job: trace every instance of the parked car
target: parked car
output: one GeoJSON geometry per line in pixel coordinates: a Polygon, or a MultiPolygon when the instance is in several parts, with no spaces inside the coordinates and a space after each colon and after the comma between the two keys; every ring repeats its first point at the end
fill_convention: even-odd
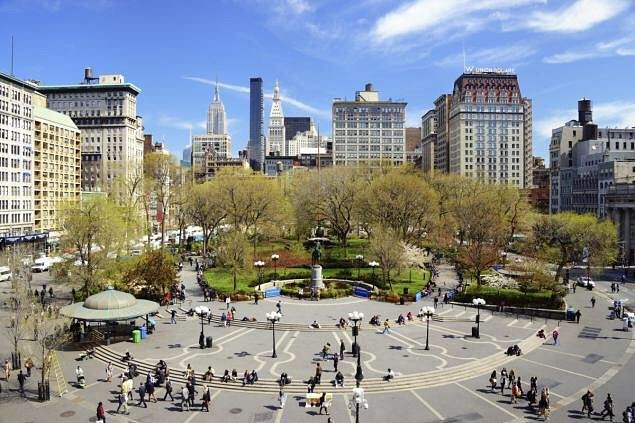
{"type": "Polygon", "coordinates": [[[45,257],[43,258],[39,258],[35,260],[34,264],[31,268],[31,271],[34,273],[44,272],[49,270],[54,262],[49,258],[45,257]]]}
{"type": "Polygon", "coordinates": [[[595,282],[589,277],[579,277],[576,283],[580,286],[586,287],[588,290],[592,290],[595,286],[595,282]]]}
{"type": "Polygon", "coordinates": [[[3,267],[0,267],[0,282],[4,282],[13,280],[12,279],[12,273],[10,268],[5,266],[1,266],[3,267]]]}

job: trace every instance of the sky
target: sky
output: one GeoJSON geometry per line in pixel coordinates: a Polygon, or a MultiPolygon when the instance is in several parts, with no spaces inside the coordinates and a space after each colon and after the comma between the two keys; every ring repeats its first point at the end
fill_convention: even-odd
{"type": "Polygon", "coordinates": [[[0,0],[0,71],[10,73],[12,35],[15,41],[14,74],[19,78],[40,80],[44,84],[79,83],[85,67],[91,66],[96,74],[119,74],[143,90],[138,99],[138,114],[144,117],[145,132],[164,142],[178,157],[189,141],[189,132],[204,133],[207,108],[212,99],[214,81],[219,80],[234,154],[247,146],[249,127],[249,77],[263,77],[265,89],[265,126],[271,107],[270,97],[275,81],[279,82],[285,116],[312,116],[323,134],[331,134],[330,111],[333,97],[350,98],[371,81],[382,97],[407,101],[407,125],[420,127],[420,119],[440,94],[451,92],[454,82],[467,66],[513,67],[519,79],[522,95],[533,100],[534,155],[546,157],[551,129],[577,117],[577,100],[586,96],[594,101],[594,121],[602,126],[635,127],[635,84],[631,76],[635,67],[635,0],[212,0],[204,1],[52,0],[0,0]]]}

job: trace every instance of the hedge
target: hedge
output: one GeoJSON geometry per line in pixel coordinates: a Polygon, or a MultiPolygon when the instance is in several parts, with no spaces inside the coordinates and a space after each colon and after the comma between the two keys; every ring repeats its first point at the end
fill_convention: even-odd
{"type": "Polygon", "coordinates": [[[538,308],[551,309],[562,309],[564,306],[564,301],[562,297],[555,295],[550,291],[530,292],[524,293],[518,290],[512,289],[500,289],[482,286],[480,287],[472,287],[468,288],[467,292],[460,292],[455,294],[453,300],[459,302],[469,303],[475,298],[481,298],[485,300],[487,304],[499,305],[504,301],[505,306],[538,308]]]}

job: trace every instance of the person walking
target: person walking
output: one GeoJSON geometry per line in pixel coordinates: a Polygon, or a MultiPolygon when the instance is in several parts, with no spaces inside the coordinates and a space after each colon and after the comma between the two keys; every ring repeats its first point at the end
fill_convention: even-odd
{"type": "Polygon", "coordinates": [[[6,359],[4,365],[4,367],[5,381],[9,381],[10,376],[11,372],[11,366],[9,363],[8,359],[6,359]]]}
{"type": "Polygon", "coordinates": [[[202,397],[201,413],[204,410],[208,412],[209,412],[209,405],[211,398],[211,396],[210,391],[208,386],[205,386],[204,389],[202,397]]]}
{"type": "Polygon", "coordinates": [[[340,339],[340,360],[343,360],[344,358],[345,345],[343,339],[340,339]]]}
{"type": "Polygon", "coordinates": [[[23,395],[21,396],[25,396],[25,392],[24,387],[26,379],[26,377],[23,373],[22,370],[20,370],[17,377],[19,384],[19,392],[23,395]]]}
{"type": "Polygon", "coordinates": [[[602,420],[604,420],[604,418],[608,416],[611,422],[612,420],[613,422],[614,414],[614,410],[613,412],[614,406],[613,401],[609,392],[604,402],[604,406],[603,410],[601,414],[602,420]]]}
{"type": "Polygon", "coordinates": [[[595,306],[596,301],[595,297],[592,297],[590,301],[591,301],[592,308],[596,307],[595,306]]]}
{"type": "Polygon", "coordinates": [[[146,390],[145,384],[143,383],[141,383],[138,390],[139,396],[139,401],[137,404],[137,406],[141,406],[142,403],[144,407],[147,408],[147,404],[145,400],[146,390]]]}
{"type": "Polygon", "coordinates": [[[112,362],[109,361],[106,367],[106,380],[107,382],[111,382],[112,381],[113,371],[113,367],[112,362]]]}
{"type": "Polygon", "coordinates": [[[320,416],[322,413],[323,408],[328,416],[329,413],[328,410],[328,407],[326,399],[326,392],[322,392],[322,393],[319,400],[319,406],[320,404],[319,412],[320,416]]]}
{"type": "Polygon", "coordinates": [[[552,331],[553,342],[553,346],[558,345],[558,341],[559,333],[557,329],[554,329],[553,333],[552,331]]]}
{"type": "Polygon", "coordinates": [[[390,332],[390,326],[389,319],[385,319],[384,324],[384,328],[382,332],[382,334],[389,334],[390,332]]]}
{"type": "Polygon", "coordinates": [[[123,406],[123,414],[130,414],[127,402],[128,400],[128,396],[126,392],[123,391],[119,393],[118,398],[118,407],[115,413],[119,413],[120,410],[123,406]]]}
{"type": "Polygon", "coordinates": [[[172,385],[171,380],[168,375],[165,380],[165,394],[163,399],[165,402],[168,396],[168,394],[173,402],[174,400],[172,393],[173,389],[172,385]]]}
{"type": "Polygon", "coordinates": [[[27,377],[31,377],[31,369],[35,366],[31,357],[28,357],[26,360],[24,365],[26,369],[27,373],[27,377]]]}
{"type": "Polygon", "coordinates": [[[581,315],[581,311],[578,309],[575,314],[577,324],[581,323],[580,322],[581,315]]]}
{"type": "Polygon", "coordinates": [[[189,391],[186,385],[185,384],[182,388],[181,393],[182,396],[181,401],[181,411],[185,411],[184,410],[186,406],[189,412],[190,411],[188,399],[189,397],[189,391]]]}
{"type": "MultiPolygon", "coordinates": [[[[516,383],[512,382],[511,385],[511,399],[510,403],[512,404],[516,404],[518,403],[517,398],[518,400],[519,392],[518,387],[516,383]]],[[[510,381],[511,383],[511,378],[510,381]]]]}
{"type": "Polygon", "coordinates": [[[338,368],[339,356],[337,354],[333,354],[333,358],[334,372],[336,372],[337,374],[338,368]]]}
{"type": "Polygon", "coordinates": [[[281,306],[282,308],[281,300],[278,300],[277,304],[276,302],[276,308],[278,313],[281,314],[282,314],[282,311],[281,306]]]}
{"type": "Polygon", "coordinates": [[[173,309],[171,311],[171,324],[176,324],[176,311],[177,310],[173,309]]]}
{"type": "Polygon", "coordinates": [[[587,417],[591,418],[590,417],[593,410],[593,406],[592,404],[594,395],[590,390],[586,390],[588,391],[583,395],[581,399],[583,404],[581,412],[584,413],[586,410],[587,414],[587,417]]]}
{"type": "Polygon", "coordinates": [[[284,405],[285,407],[287,397],[286,394],[282,388],[279,390],[278,399],[280,409],[284,409],[284,405]]]}
{"type": "Polygon", "coordinates": [[[321,384],[321,376],[322,370],[319,362],[316,364],[315,375],[315,379],[314,379],[316,384],[321,384]]]}
{"type": "Polygon", "coordinates": [[[507,373],[505,369],[504,368],[502,372],[501,370],[500,385],[501,391],[501,395],[504,395],[504,390],[506,385],[507,377],[507,373]]]}
{"type": "Polygon", "coordinates": [[[227,310],[231,309],[230,308],[231,299],[229,295],[227,295],[225,299],[226,309],[227,310]]]}
{"type": "Polygon", "coordinates": [[[106,423],[105,411],[103,405],[104,404],[100,401],[98,404],[96,411],[96,414],[97,422],[101,422],[106,423]]]}

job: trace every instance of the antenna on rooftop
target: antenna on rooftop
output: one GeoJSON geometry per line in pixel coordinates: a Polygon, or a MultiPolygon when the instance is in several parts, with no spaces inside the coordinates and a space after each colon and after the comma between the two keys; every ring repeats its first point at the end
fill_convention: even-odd
{"type": "Polygon", "coordinates": [[[10,75],[14,76],[14,37],[12,34],[11,39],[11,54],[10,71],[10,75]]]}

